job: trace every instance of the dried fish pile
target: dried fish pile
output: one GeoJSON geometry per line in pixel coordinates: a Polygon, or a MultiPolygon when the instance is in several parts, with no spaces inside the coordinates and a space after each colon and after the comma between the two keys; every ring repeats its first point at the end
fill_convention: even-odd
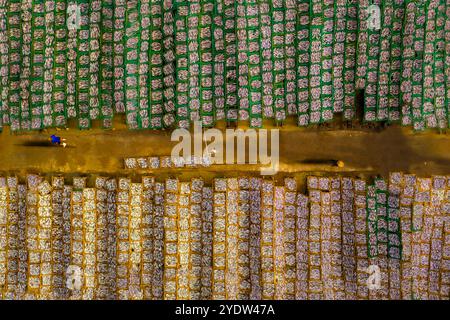
{"type": "Polygon", "coordinates": [[[185,158],[181,157],[162,156],[160,157],[153,156],[151,157],[142,157],[136,158],[132,157],[124,159],[124,165],[125,169],[148,169],[173,168],[196,167],[207,167],[211,166],[212,159],[208,156],[201,157],[191,156],[185,158]]]}
{"type": "Polygon", "coordinates": [[[262,127],[266,118],[280,125],[289,117],[295,117],[299,126],[329,122],[338,114],[345,120],[353,120],[357,114],[356,98],[358,93],[363,95],[363,118],[365,122],[384,121],[410,126],[417,130],[429,128],[448,128],[450,117],[449,106],[450,50],[450,2],[446,0],[413,1],[409,0],[299,0],[193,0],[189,1],[165,0],[77,0],[0,0],[0,129],[7,124],[14,131],[66,126],[68,119],[76,118],[80,129],[90,128],[93,120],[99,120],[104,128],[111,128],[114,115],[124,113],[129,129],[187,128],[194,120],[200,120],[205,127],[212,127],[219,120],[246,122],[250,127],[262,127]]]}
{"type": "Polygon", "coordinates": [[[139,184],[127,178],[96,177],[93,187],[87,186],[85,177],[74,178],[73,185],[65,184],[64,177],[53,177],[50,182],[36,174],[27,176],[24,183],[16,177],[0,177],[0,298],[9,299],[278,299],[450,299],[450,176],[418,177],[412,174],[392,173],[387,181],[377,177],[370,185],[365,180],[334,176],[311,176],[307,178],[307,193],[298,192],[296,179],[288,178],[280,185],[271,180],[250,177],[216,178],[210,186],[199,177],[185,182],[173,178],[160,182],[146,175],[139,184]],[[381,278],[377,288],[370,287],[370,266],[379,268],[381,278]]]}

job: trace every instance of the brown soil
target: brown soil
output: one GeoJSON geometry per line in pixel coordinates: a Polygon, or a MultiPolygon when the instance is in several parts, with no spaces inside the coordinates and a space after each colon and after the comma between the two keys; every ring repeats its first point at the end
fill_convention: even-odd
{"type": "MultiPolygon", "coordinates": [[[[378,175],[386,176],[389,172],[398,171],[414,173],[419,175],[450,174],[450,135],[430,131],[417,133],[409,129],[396,126],[390,126],[384,129],[369,129],[362,127],[354,129],[344,129],[335,125],[312,128],[299,128],[289,122],[280,129],[280,171],[273,179],[278,179],[288,175],[301,178],[309,174],[324,174],[335,173],[364,176],[368,177],[378,175]],[[331,165],[331,160],[342,160],[345,164],[344,169],[331,165]]],[[[28,172],[39,172],[47,174],[62,173],[67,175],[98,174],[138,176],[145,173],[158,175],[158,177],[177,176],[183,179],[201,175],[206,180],[219,176],[228,176],[250,174],[259,174],[259,167],[255,165],[217,165],[207,168],[161,169],[156,171],[146,170],[125,170],[123,161],[125,157],[170,155],[172,147],[177,143],[170,141],[170,131],[128,131],[122,119],[116,119],[114,124],[115,130],[103,130],[98,128],[82,131],[76,129],[60,130],[52,129],[39,133],[35,132],[18,134],[11,134],[7,127],[0,135],[0,173],[7,174],[16,173],[22,175],[28,172]],[[38,145],[46,142],[52,133],[67,139],[68,148],[38,145]]],[[[226,124],[219,124],[219,128],[224,129],[226,124]]]]}

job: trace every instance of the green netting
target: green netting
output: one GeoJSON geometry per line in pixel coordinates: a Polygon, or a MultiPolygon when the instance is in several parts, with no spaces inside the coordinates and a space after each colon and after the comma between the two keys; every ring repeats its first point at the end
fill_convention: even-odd
{"type": "Polygon", "coordinates": [[[333,113],[343,112],[344,108],[344,79],[345,57],[346,23],[346,14],[347,8],[343,3],[335,2],[334,5],[334,28],[333,41],[332,72],[333,88],[332,103],[333,113]]]}
{"type": "Polygon", "coordinates": [[[177,92],[176,107],[176,119],[179,127],[187,127],[189,123],[188,100],[189,89],[188,62],[188,32],[187,24],[188,22],[187,17],[189,6],[188,1],[176,1],[176,11],[174,19],[175,21],[175,31],[176,33],[175,44],[177,64],[176,66],[177,70],[176,87],[177,92]]]}
{"type": "Polygon", "coordinates": [[[372,185],[367,187],[367,244],[368,248],[367,252],[369,257],[376,257],[378,254],[378,249],[377,228],[377,222],[378,218],[377,216],[376,193],[376,189],[374,185],[372,185]]]}
{"type": "Polygon", "coordinates": [[[150,65],[150,90],[149,94],[150,118],[150,124],[151,128],[162,128],[163,100],[163,79],[162,64],[163,60],[162,53],[162,37],[163,39],[162,30],[163,19],[162,10],[162,1],[157,1],[152,3],[151,10],[151,27],[150,29],[151,37],[149,49],[150,51],[149,55],[150,65]]]}
{"type": "Polygon", "coordinates": [[[333,81],[332,70],[333,64],[334,22],[333,18],[334,10],[333,1],[323,1],[322,2],[322,18],[323,24],[321,41],[322,41],[321,49],[322,51],[320,81],[321,79],[320,87],[321,91],[320,98],[320,122],[324,122],[331,121],[333,117],[333,81]]]}
{"type": "Polygon", "coordinates": [[[8,19],[7,14],[8,10],[7,1],[2,1],[0,4],[0,64],[0,127],[9,122],[9,114],[7,96],[8,98],[8,87],[9,65],[8,38],[8,34],[7,21],[8,19]]]}
{"type": "Polygon", "coordinates": [[[248,66],[249,70],[248,71],[249,90],[248,97],[250,123],[250,127],[258,128],[262,126],[262,83],[261,68],[262,64],[261,45],[261,32],[259,28],[261,21],[257,3],[258,2],[253,0],[247,2],[246,9],[247,21],[248,57],[249,61],[248,66]]]}
{"type": "Polygon", "coordinates": [[[285,0],[284,4],[286,8],[285,15],[285,56],[286,60],[285,65],[285,85],[284,89],[285,95],[285,104],[286,102],[285,112],[287,116],[297,115],[297,104],[296,100],[297,96],[296,61],[296,25],[298,12],[297,8],[297,4],[295,0],[285,0]]]}
{"type": "Polygon", "coordinates": [[[200,101],[200,113],[203,127],[212,127],[215,123],[214,119],[213,96],[213,84],[214,74],[212,52],[212,36],[211,34],[212,30],[213,0],[201,2],[201,9],[199,17],[199,63],[199,79],[200,89],[199,93],[200,101]]]}
{"type": "Polygon", "coordinates": [[[403,0],[376,1],[286,0],[207,0],[185,1],[117,0],[95,1],[40,0],[24,1],[14,0],[0,3],[0,85],[2,125],[10,124],[12,131],[66,126],[67,119],[76,118],[81,129],[90,128],[92,119],[99,119],[105,129],[111,127],[114,113],[125,113],[129,129],[188,127],[193,120],[201,120],[204,126],[214,126],[217,120],[248,121],[251,127],[261,127],[264,119],[275,118],[275,123],[282,124],[287,117],[296,115],[299,127],[332,120],[335,113],[343,113],[344,120],[354,119],[356,90],[364,90],[364,120],[398,122],[412,126],[417,130],[428,128],[447,128],[449,124],[448,99],[449,66],[448,5],[444,0],[417,1],[403,0]],[[371,16],[366,10],[373,5],[381,7],[381,30],[370,30],[367,22],[371,16]],[[80,12],[79,26],[68,28],[74,5],[80,12]]]}
{"type": "Polygon", "coordinates": [[[216,121],[225,119],[225,53],[224,30],[224,7],[220,1],[220,6],[214,4],[212,16],[212,56],[214,69],[213,70],[213,89],[214,87],[213,96],[213,107],[216,121]]]}
{"type": "Polygon", "coordinates": [[[388,119],[389,93],[389,82],[390,68],[392,31],[393,9],[393,0],[387,0],[383,2],[381,17],[381,27],[379,44],[378,67],[377,75],[378,77],[377,81],[376,104],[376,121],[384,121],[388,119]]]}
{"type": "Polygon", "coordinates": [[[369,0],[364,0],[360,1],[357,1],[357,11],[359,19],[357,21],[357,28],[358,32],[357,36],[356,53],[356,66],[355,83],[356,87],[360,89],[365,88],[366,84],[367,70],[367,59],[368,35],[368,12],[369,0]]]}
{"type": "Polygon", "coordinates": [[[54,66],[53,62],[55,54],[54,55],[55,33],[55,13],[54,8],[44,5],[44,15],[45,37],[43,40],[44,45],[43,50],[43,88],[42,123],[42,128],[45,128],[54,126],[53,120],[52,99],[54,70],[54,66]]]}
{"type": "Polygon", "coordinates": [[[393,259],[401,259],[402,254],[400,216],[400,201],[399,194],[394,191],[388,190],[387,183],[382,179],[376,178],[373,185],[367,187],[367,225],[368,223],[367,236],[368,254],[370,258],[376,257],[380,254],[385,255],[393,259]]]}
{"type": "Polygon", "coordinates": [[[415,130],[423,130],[425,126],[423,119],[423,71],[424,63],[423,65],[424,53],[424,44],[426,32],[425,31],[425,22],[426,16],[425,7],[422,2],[418,2],[416,6],[414,42],[414,46],[415,56],[413,60],[412,77],[412,114],[413,126],[415,130]]]}
{"type": "Polygon", "coordinates": [[[260,11],[261,44],[262,66],[262,106],[263,118],[268,119],[273,117],[273,106],[274,102],[273,95],[273,61],[271,52],[272,40],[272,30],[271,26],[272,8],[270,0],[262,0],[259,7],[260,11]]]}
{"type": "Polygon", "coordinates": [[[200,52],[199,43],[200,33],[199,29],[200,23],[200,17],[201,9],[199,1],[194,1],[189,3],[188,26],[188,57],[189,61],[188,65],[189,73],[189,85],[188,89],[189,95],[189,121],[196,121],[201,120],[200,111],[200,52]]]}
{"type": "Polygon", "coordinates": [[[32,3],[32,27],[31,32],[33,41],[31,47],[31,67],[30,90],[29,90],[31,99],[30,104],[31,115],[28,110],[24,110],[24,104],[22,104],[21,120],[21,130],[39,129],[43,128],[43,122],[44,112],[43,108],[44,78],[44,62],[46,33],[45,20],[45,12],[44,1],[33,0],[32,3]]]}
{"type": "Polygon", "coordinates": [[[77,65],[76,94],[77,98],[76,103],[76,107],[78,115],[78,125],[80,129],[89,129],[91,126],[91,120],[89,116],[89,73],[90,67],[89,44],[89,10],[90,12],[89,4],[89,0],[78,0],[78,4],[81,12],[81,17],[78,31],[76,52],[77,50],[77,65]]]}
{"type": "MultiPolygon", "coordinates": [[[[450,78],[450,27],[448,19],[445,22],[445,71],[444,69],[445,75],[445,103],[447,115],[447,127],[450,127],[450,92],[449,88],[450,78]]],[[[448,17],[450,16],[450,1],[448,0],[446,2],[446,9],[445,16],[448,17]]]]}
{"type": "Polygon", "coordinates": [[[273,72],[273,105],[275,120],[277,124],[282,123],[286,116],[286,110],[285,94],[284,90],[285,86],[285,52],[284,48],[285,32],[284,18],[285,14],[285,7],[283,7],[282,1],[272,1],[272,50],[273,72]]]}
{"type": "Polygon", "coordinates": [[[309,122],[315,124],[320,122],[321,116],[321,86],[320,88],[321,80],[321,72],[322,50],[323,15],[322,0],[314,0],[310,7],[310,55],[309,76],[310,98],[309,118],[309,122]]]}
{"type": "Polygon", "coordinates": [[[391,59],[389,77],[389,83],[388,106],[389,110],[388,115],[389,122],[396,122],[400,120],[400,80],[401,74],[402,52],[402,24],[404,19],[405,1],[394,1],[393,4],[392,32],[391,43],[391,59]]]}
{"type": "Polygon", "coordinates": [[[139,98],[138,94],[139,90],[139,79],[138,70],[139,66],[140,36],[140,11],[137,2],[133,1],[128,1],[125,22],[125,62],[124,60],[125,68],[125,95],[126,117],[127,124],[129,129],[136,129],[140,128],[140,121],[138,121],[138,116],[139,98]]]}
{"type": "Polygon", "coordinates": [[[387,244],[388,256],[390,258],[397,259],[401,259],[402,255],[401,227],[400,222],[400,214],[399,195],[389,193],[388,200],[388,212],[387,221],[388,227],[387,234],[388,240],[387,244]]]}
{"type": "MultiPolygon", "coordinates": [[[[78,39],[77,41],[78,30],[72,26],[72,27],[66,30],[67,34],[67,57],[66,66],[67,70],[66,95],[67,108],[66,110],[67,118],[77,118],[77,84],[76,86],[77,78],[77,53],[78,39]]],[[[71,19],[76,18],[75,22],[71,21],[71,24],[78,25],[80,18],[77,13],[80,7],[72,7],[71,11],[71,15],[74,15],[76,17],[68,17],[68,12],[66,18],[71,19]]],[[[75,5],[78,3],[74,2],[70,5],[75,5]]],[[[68,11],[68,7],[64,9],[68,11]]]]}
{"type": "Polygon", "coordinates": [[[433,57],[433,74],[434,94],[435,94],[433,106],[434,112],[434,117],[429,118],[434,121],[435,119],[437,127],[443,129],[447,127],[447,111],[445,107],[446,88],[444,71],[445,59],[445,28],[444,30],[445,22],[445,7],[443,1],[440,1],[441,5],[436,9],[436,39],[434,44],[433,57]]]}
{"type": "Polygon", "coordinates": [[[92,120],[99,119],[101,114],[100,107],[100,81],[99,77],[100,69],[100,55],[101,19],[101,6],[94,2],[90,2],[89,9],[89,15],[90,19],[89,24],[89,113],[88,117],[92,120]]]}
{"type": "Polygon", "coordinates": [[[376,197],[376,204],[377,218],[376,222],[377,226],[377,253],[383,255],[387,254],[388,238],[388,223],[387,200],[388,195],[386,183],[383,179],[375,179],[376,197]]]}
{"type": "Polygon", "coordinates": [[[402,121],[402,125],[412,125],[412,80],[413,60],[415,56],[415,53],[413,45],[415,21],[415,2],[408,2],[405,6],[405,13],[403,22],[402,45],[402,61],[401,66],[402,70],[401,75],[400,98],[400,102],[402,105],[401,111],[402,121]]]}
{"type": "Polygon", "coordinates": [[[67,74],[66,70],[67,50],[65,45],[67,40],[66,2],[62,0],[57,1],[53,11],[55,15],[54,24],[54,36],[55,36],[53,48],[53,68],[54,72],[52,85],[53,89],[51,105],[52,111],[52,125],[59,127],[65,126],[67,117],[66,110],[67,105],[66,84],[67,74]]]}
{"type": "Polygon", "coordinates": [[[238,94],[238,120],[247,121],[249,120],[249,109],[248,96],[249,92],[248,69],[248,53],[247,30],[247,26],[246,7],[243,0],[236,0],[236,21],[237,55],[236,60],[238,66],[236,70],[237,74],[238,94]]]}
{"type": "Polygon", "coordinates": [[[175,122],[175,67],[176,69],[175,60],[175,49],[174,26],[174,17],[173,13],[174,7],[172,2],[163,1],[162,5],[163,9],[163,24],[162,28],[163,42],[163,55],[162,53],[163,61],[163,112],[162,125],[166,128],[171,127],[175,122]]]}
{"type": "MultiPolygon", "coordinates": [[[[374,25],[369,25],[367,28],[368,41],[367,48],[367,72],[364,101],[364,113],[365,111],[364,120],[367,121],[373,121],[377,120],[376,110],[378,97],[377,95],[378,89],[379,73],[378,75],[379,68],[380,42],[381,30],[378,30],[374,25]]],[[[373,5],[378,5],[382,12],[383,6],[378,2],[373,1],[373,5]]],[[[371,16],[376,14],[373,12],[369,12],[369,18],[377,19],[371,16]]]]}
{"type": "Polygon", "coordinates": [[[424,217],[426,214],[426,207],[430,205],[428,197],[422,197],[428,193],[429,197],[430,191],[431,190],[427,189],[423,190],[420,181],[418,181],[422,178],[418,178],[415,186],[414,187],[414,201],[411,214],[411,231],[413,232],[422,231],[424,227],[424,217]]]}
{"type": "MultiPolygon", "coordinates": [[[[113,84],[112,80],[113,74],[113,15],[114,13],[113,0],[102,0],[101,17],[101,26],[100,49],[100,53],[101,57],[100,62],[100,70],[99,74],[100,88],[100,118],[102,121],[102,127],[107,129],[112,127],[113,109],[113,99],[111,93],[113,90],[113,84]]],[[[146,88],[149,87],[147,83],[146,88]]]]}
{"type": "MultiPolygon", "coordinates": [[[[8,24],[9,64],[9,88],[7,98],[7,102],[9,110],[11,130],[14,131],[21,129],[20,117],[22,107],[28,109],[28,98],[22,103],[20,83],[21,73],[21,66],[23,65],[26,69],[25,73],[30,73],[30,67],[31,63],[30,58],[30,50],[31,30],[26,29],[26,40],[25,44],[27,49],[22,52],[23,42],[22,27],[20,17],[21,13],[21,1],[15,0],[9,1],[8,14],[8,24]]],[[[25,26],[30,26],[30,19],[22,23],[25,26]]],[[[28,85],[22,90],[25,95],[28,93],[28,85]]],[[[24,7],[23,10],[30,12],[31,8],[24,7]]]]}
{"type": "Polygon", "coordinates": [[[113,20],[113,68],[113,97],[114,113],[124,113],[125,109],[124,96],[125,98],[124,65],[124,50],[125,42],[124,44],[125,32],[125,19],[126,7],[124,1],[115,1],[115,8],[113,20]]]}
{"type": "Polygon", "coordinates": [[[424,47],[423,81],[422,98],[423,103],[422,114],[425,126],[423,129],[432,127],[433,128],[437,127],[437,123],[434,112],[434,107],[435,91],[433,86],[434,64],[433,64],[435,52],[436,26],[436,15],[437,11],[435,6],[436,2],[430,0],[430,5],[426,6],[425,38],[424,47]]]}
{"type": "Polygon", "coordinates": [[[309,79],[310,47],[310,30],[309,26],[310,20],[310,0],[303,0],[298,4],[297,25],[297,70],[297,85],[298,89],[297,96],[298,122],[298,126],[305,126],[309,124],[309,114],[308,114],[310,103],[310,98],[308,84],[309,86],[309,79]]]}
{"type": "Polygon", "coordinates": [[[224,7],[224,18],[225,32],[224,36],[225,42],[225,77],[227,85],[226,84],[225,99],[225,103],[226,121],[237,121],[238,117],[237,110],[237,56],[236,25],[236,21],[235,16],[236,12],[235,3],[223,0],[222,4],[224,7]]]}
{"type": "MultiPolygon", "coordinates": [[[[344,71],[344,119],[349,120],[353,119],[355,114],[355,82],[356,50],[358,25],[357,18],[358,11],[356,2],[350,3],[346,6],[346,14],[345,18],[346,22],[345,33],[344,71]]],[[[343,7],[338,7],[338,10],[342,10],[343,7]]]]}

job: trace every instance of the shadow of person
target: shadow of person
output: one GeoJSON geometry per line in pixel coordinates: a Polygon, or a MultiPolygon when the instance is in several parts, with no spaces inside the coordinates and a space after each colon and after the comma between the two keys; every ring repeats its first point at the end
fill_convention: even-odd
{"type": "Polygon", "coordinates": [[[50,141],[44,140],[38,140],[36,141],[27,141],[21,144],[15,144],[18,145],[29,147],[49,147],[54,146],[50,141]]]}

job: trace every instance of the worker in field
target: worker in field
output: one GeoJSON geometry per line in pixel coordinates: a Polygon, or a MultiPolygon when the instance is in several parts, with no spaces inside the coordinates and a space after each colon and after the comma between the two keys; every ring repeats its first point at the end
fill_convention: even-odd
{"type": "Polygon", "coordinates": [[[343,168],[345,165],[343,161],[341,160],[337,160],[336,162],[336,166],[340,168],[343,168]]]}
{"type": "Polygon", "coordinates": [[[66,142],[65,144],[66,139],[62,139],[61,137],[55,135],[51,135],[49,140],[51,141],[52,145],[61,146],[65,148],[66,146],[66,142]]]}

